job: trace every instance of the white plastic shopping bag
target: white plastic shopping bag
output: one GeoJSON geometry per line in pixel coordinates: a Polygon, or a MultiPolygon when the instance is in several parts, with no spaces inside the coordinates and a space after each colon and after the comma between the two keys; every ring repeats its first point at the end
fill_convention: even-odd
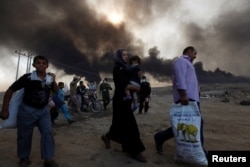
{"type": "Polygon", "coordinates": [[[4,120],[0,126],[0,129],[5,129],[16,128],[17,115],[19,108],[19,107],[22,102],[24,93],[24,89],[22,89],[18,91],[12,96],[9,106],[9,115],[8,119],[4,120]]]}
{"type": "Polygon", "coordinates": [[[202,165],[206,165],[208,164],[205,152],[204,151],[200,138],[201,117],[199,109],[196,102],[189,102],[189,105],[173,104],[172,105],[170,109],[170,118],[173,131],[175,138],[176,148],[176,152],[175,159],[178,160],[186,162],[191,163],[202,165]]]}

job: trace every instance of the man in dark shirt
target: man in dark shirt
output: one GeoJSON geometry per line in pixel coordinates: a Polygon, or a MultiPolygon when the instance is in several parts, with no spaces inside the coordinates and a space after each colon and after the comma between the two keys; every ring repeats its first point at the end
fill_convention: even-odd
{"type": "Polygon", "coordinates": [[[144,112],[147,113],[149,107],[149,103],[151,91],[151,87],[149,82],[146,81],[146,76],[142,76],[142,78],[140,88],[139,97],[140,101],[139,110],[138,114],[141,114],[144,107],[144,112]]]}
{"type": "Polygon", "coordinates": [[[110,85],[110,84],[107,83],[107,79],[105,78],[100,86],[100,90],[102,94],[103,104],[104,110],[108,109],[107,108],[107,106],[110,102],[110,97],[109,90],[113,90],[112,89],[110,85]]]}
{"type": "Polygon", "coordinates": [[[80,109],[82,112],[85,108],[84,107],[85,102],[84,99],[85,101],[84,97],[87,91],[86,86],[85,86],[83,81],[80,81],[79,84],[76,89],[76,93],[77,99],[80,105],[80,109]]]}

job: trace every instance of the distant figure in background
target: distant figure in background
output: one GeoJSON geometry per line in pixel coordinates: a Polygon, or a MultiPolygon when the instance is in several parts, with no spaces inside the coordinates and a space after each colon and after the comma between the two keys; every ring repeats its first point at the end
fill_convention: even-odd
{"type": "Polygon", "coordinates": [[[72,110],[75,112],[79,112],[77,113],[81,112],[80,107],[80,103],[77,98],[77,84],[81,79],[81,75],[80,77],[74,76],[72,81],[70,83],[70,96],[72,104],[71,103],[72,110]]]}
{"type": "Polygon", "coordinates": [[[89,87],[88,96],[89,99],[97,99],[97,93],[96,95],[97,87],[96,82],[92,81],[91,80],[88,86],[89,87]]]}
{"type": "Polygon", "coordinates": [[[91,92],[95,92],[97,89],[96,83],[94,81],[90,81],[89,85],[88,85],[90,93],[91,92]]]}
{"type": "Polygon", "coordinates": [[[80,108],[82,112],[84,109],[84,95],[86,94],[87,90],[86,86],[85,86],[83,81],[80,81],[78,86],[77,87],[77,98],[79,102],[81,107],[80,108]]]}
{"type": "MultiPolygon", "coordinates": [[[[70,111],[69,113],[67,105],[64,102],[64,92],[63,87],[64,89],[64,84],[63,82],[59,82],[58,84],[59,90],[56,96],[57,96],[59,101],[60,101],[57,106],[57,103],[55,103],[57,108],[61,110],[63,113],[65,117],[69,124],[73,123],[74,122],[71,118],[70,111]]],[[[52,100],[58,99],[55,97],[53,98],[52,96],[52,100]]]]}
{"type": "Polygon", "coordinates": [[[147,76],[142,76],[140,90],[139,95],[140,103],[139,110],[138,114],[141,114],[144,107],[144,113],[147,113],[149,107],[149,103],[151,91],[151,87],[149,82],[147,82],[146,77],[147,76]]]}
{"type": "Polygon", "coordinates": [[[105,78],[101,84],[100,86],[100,90],[102,94],[103,103],[104,109],[105,111],[107,108],[107,106],[110,102],[110,97],[109,90],[112,90],[112,86],[111,88],[110,84],[107,83],[107,78],[105,78]]]}

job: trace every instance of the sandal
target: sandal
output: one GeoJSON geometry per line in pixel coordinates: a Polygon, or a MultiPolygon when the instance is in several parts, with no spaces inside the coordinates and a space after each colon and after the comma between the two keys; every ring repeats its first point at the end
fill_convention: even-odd
{"type": "Polygon", "coordinates": [[[59,164],[54,160],[45,160],[44,163],[44,167],[59,167],[59,164]]]}
{"type": "Polygon", "coordinates": [[[145,156],[141,153],[138,154],[131,157],[138,161],[143,162],[145,162],[143,163],[147,162],[147,160],[145,156]]]}
{"type": "Polygon", "coordinates": [[[19,166],[20,167],[29,167],[31,165],[32,161],[28,159],[20,159],[19,166]]]}
{"type": "Polygon", "coordinates": [[[106,148],[109,149],[111,148],[110,141],[107,137],[106,135],[102,135],[101,139],[102,139],[104,143],[106,148]]]}

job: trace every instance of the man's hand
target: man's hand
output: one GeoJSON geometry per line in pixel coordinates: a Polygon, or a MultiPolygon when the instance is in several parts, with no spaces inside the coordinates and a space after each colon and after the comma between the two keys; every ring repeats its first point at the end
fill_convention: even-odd
{"type": "Polygon", "coordinates": [[[182,89],[177,90],[179,91],[180,97],[180,103],[183,105],[188,105],[189,99],[186,94],[186,91],[182,89]]]}
{"type": "Polygon", "coordinates": [[[189,104],[189,100],[187,96],[181,96],[180,99],[180,103],[183,105],[188,105],[189,104]]]}

